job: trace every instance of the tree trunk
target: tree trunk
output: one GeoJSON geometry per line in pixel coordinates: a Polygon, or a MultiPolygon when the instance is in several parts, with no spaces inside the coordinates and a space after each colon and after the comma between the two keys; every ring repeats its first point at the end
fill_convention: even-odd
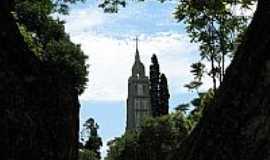
{"type": "Polygon", "coordinates": [[[168,159],[177,160],[266,160],[270,159],[270,52],[270,0],[258,0],[257,10],[247,32],[244,41],[239,47],[234,59],[227,70],[226,74],[214,101],[206,110],[203,117],[191,134],[180,146],[173,156],[168,159]]]}
{"type": "Polygon", "coordinates": [[[221,69],[222,67],[221,72],[221,77],[220,84],[223,80],[224,75],[225,77],[225,55],[226,55],[225,51],[223,51],[222,56],[222,64],[221,69]]]}
{"type": "Polygon", "coordinates": [[[217,89],[216,85],[217,87],[216,82],[216,71],[214,63],[214,53],[212,53],[211,58],[211,73],[213,84],[213,89],[215,93],[217,89]]]}

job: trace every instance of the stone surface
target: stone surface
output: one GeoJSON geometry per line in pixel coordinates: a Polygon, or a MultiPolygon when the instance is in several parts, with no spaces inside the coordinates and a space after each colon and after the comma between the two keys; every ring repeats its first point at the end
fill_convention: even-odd
{"type": "Polygon", "coordinates": [[[151,110],[150,98],[149,89],[149,80],[147,76],[145,74],[145,69],[143,64],[140,60],[139,52],[137,46],[136,49],[135,62],[132,68],[132,75],[129,79],[128,82],[128,88],[127,109],[127,130],[134,130],[138,131],[140,128],[142,122],[146,116],[150,116],[152,115],[151,110]]]}
{"type": "Polygon", "coordinates": [[[223,81],[217,93],[215,100],[206,110],[203,117],[191,134],[180,146],[173,156],[168,158],[172,160],[270,160],[270,105],[270,87],[269,83],[264,83],[268,81],[268,65],[270,58],[270,23],[269,19],[270,13],[270,1],[258,0],[258,7],[253,19],[246,33],[245,38],[239,47],[232,63],[227,70],[223,81]]]}

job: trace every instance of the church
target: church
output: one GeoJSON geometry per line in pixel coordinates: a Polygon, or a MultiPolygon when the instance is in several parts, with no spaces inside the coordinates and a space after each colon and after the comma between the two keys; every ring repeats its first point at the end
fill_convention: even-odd
{"type": "Polygon", "coordinates": [[[138,131],[143,120],[146,116],[150,116],[152,115],[151,108],[151,101],[149,91],[149,79],[145,74],[145,69],[143,63],[141,62],[138,47],[138,40],[136,37],[136,44],[135,61],[132,67],[132,75],[129,77],[128,82],[128,88],[127,109],[127,123],[126,130],[133,130],[138,131]]]}

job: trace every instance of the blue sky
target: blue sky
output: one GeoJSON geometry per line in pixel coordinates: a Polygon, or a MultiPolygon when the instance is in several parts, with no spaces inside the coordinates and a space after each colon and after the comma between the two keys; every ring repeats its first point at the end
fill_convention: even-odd
{"type": "MultiPolygon", "coordinates": [[[[79,4],[72,6],[69,16],[61,16],[66,22],[66,31],[70,34],[72,41],[81,45],[83,50],[89,57],[88,64],[90,65],[89,72],[89,80],[88,87],[84,93],[80,96],[81,108],[81,124],[89,117],[93,117],[100,126],[99,133],[103,140],[104,146],[102,149],[102,156],[106,154],[106,145],[107,141],[123,134],[125,129],[126,121],[126,105],[128,78],[131,74],[131,68],[134,62],[135,46],[135,37],[138,36],[139,40],[139,51],[147,73],[150,62],[150,58],[153,53],[158,55],[161,71],[167,75],[171,97],[170,102],[170,110],[172,111],[175,105],[190,101],[195,94],[182,87],[192,79],[189,68],[192,62],[196,62],[199,58],[197,45],[189,43],[189,39],[185,32],[183,24],[177,23],[174,19],[172,14],[176,5],[173,1],[162,4],[156,1],[151,1],[144,2],[137,2],[129,3],[127,7],[120,10],[119,14],[105,14],[98,6],[98,1],[88,1],[83,4],[79,4]]],[[[206,88],[210,82],[206,81],[206,88]]]]}
{"type": "MultiPolygon", "coordinates": [[[[84,52],[90,59],[86,62],[90,65],[89,72],[89,80],[88,87],[84,93],[79,97],[81,105],[80,117],[81,125],[90,117],[94,118],[100,127],[99,132],[104,144],[101,150],[103,158],[106,154],[107,147],[106,143],[115,137],[121,136],[125,132],[126,118],[126,105],[128,78],[131,74],[131,68],[134,62],[135,46],[135,37],[139,37],[139,46],[140,56],[148,74],[149,70],[150,59],[153,53],[158,56],[161,72],[165,73],[168,79],[169,88],[171,97],[170,100],[170,111],[179,104],[189,102],[196,94],[187,90],[184,85],[192,80],[192,76],[190,73],[190,65],[199,60],[198,51],[198,45],[190,43],[190,39],[185,32],[184,24],[178,23],[174,20],[173,15],[174,9],[176,5],[176,1],[169,1],[165,3],[160,3],[154,0],[142,2],[129,2],[126,8],[122,8],[117,14],[106,14],[98,7],[98,1],[93,1],[87,0],[86,3],[81,3],[71,6],[70,16],[60,16],[60,18],[66,21],[65,28],[70,35],[72,41],[81,45],[84,52]]],[[[211,81],[208,77],[203,79],[204,84],[200,91],[204,91],[211,86],[211,81]]],[[[253,12],[247,12],[240,9],[234,9],[235,14],[252,14],[253,12]]]]}

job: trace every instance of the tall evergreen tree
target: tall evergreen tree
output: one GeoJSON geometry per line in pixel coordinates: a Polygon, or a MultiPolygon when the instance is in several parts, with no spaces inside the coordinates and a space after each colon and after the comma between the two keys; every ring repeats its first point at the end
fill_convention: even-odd
{"type": "Polygon", "coordinates": [[[152,55],[151,60],[152,64],[150,66],[150,90],[151,102],[151,106],[153,117],[159,116],[159,103],[160,105],[159,96],[159,80],[160,73],[158,60],[155,54],[152,55]]]}
{"type": "Polygon", "coordinates": [[[95,121],[93,118],[89,118],[84,124],[84,130],[82,132],[82,140],[85,141],[85,143],[84,148],[95,153],[98,159],[101,159],[100,149],[102,145],[102,140],[99,136],[97,131],[99,127],[99,126],[95,121]],[[87,138],[86,142],[85,140],[85,138],[87,138]]]}
{"type": "Polygon", "coordinates": [[[165,74],[161,74],[157,57],[154,53],[151,59],[152,63],[150,66],[150,90],[151,102],[151,106],[153,117],[156,117],[168,114],[169,104],[169,97],[170,97],[168,89],[167,80],[165,74]]]}
{"type": "Polygon", "coordinates": [[[165,75],[166,74],[161,74],[160,79],[160,87],[159,85],[160,91],[160,104],[159,111],[160,115],[164,115],[168,114],[169,110],[169,100],[170,96],[168,88],[167,79],[165,75]]]}

